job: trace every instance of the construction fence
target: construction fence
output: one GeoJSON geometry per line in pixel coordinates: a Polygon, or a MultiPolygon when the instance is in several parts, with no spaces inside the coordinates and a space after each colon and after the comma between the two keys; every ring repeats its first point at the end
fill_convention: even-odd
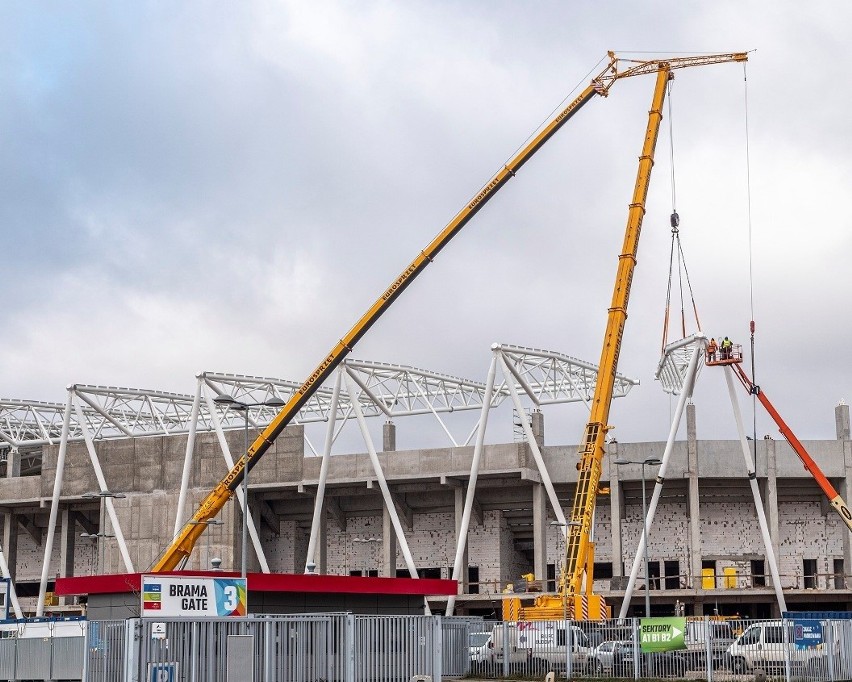
{"type": "Polygon", "coordinates": [[[759,621],[699,619],[656,619],[601,623],[570,621],[498,622],[474,618],[430,616],[373,616],[338,613],[324,614],[197,620],[170,619],[152,620],[79,621],[72,624],[23,624],[3,630],[0,640],[0,680],[84,680],[92,682],[402,682],[469,677],[479,679],[543,678],[549,671],[562,678],[678,679],[743,682],[765,675],[767,679],[830,682],[852,679],[852,620],[796,619],[759,621]],[[648,652],[649,644],[659,644],[673,636],[677,650],[648,652]]]}

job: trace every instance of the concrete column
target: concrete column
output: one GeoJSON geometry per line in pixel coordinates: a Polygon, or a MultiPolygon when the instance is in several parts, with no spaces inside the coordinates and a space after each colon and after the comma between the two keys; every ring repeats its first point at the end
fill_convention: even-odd
{"type": "Polygon", "coordinates": [[[542,412],[538,410],[534,410],[530,415],[530,422],[532,431],[536,442],[540,449],[544,446],[544,416],[542,412]]]}
{"type": "Polygon", "coordinates": [[[389,420],[383,424],[383,452],[389,452],[396,451],[396,425],[391,421],[389,420]]]}
{"type": "Polygon", "coordinates": [[[533,552],[534,562],[533,571],[537,580],[541,581],[543,586],[547,581],[547,496],[543,484],[534,484],[532,490],[533,543],[533,552]]]}
{"type": "Polygon", "coordinates": [[[612,571],[614,576],[624,576],[623,564],[622,531],[621,524],[624,514],[624,504],[623,493],[619,477],[621,468],[611,463],[618,458],[618,442],[610,442],[607,446],[607,450],[609,462],[610,482],[611,528],[612,542],[612,571]]]}
{"type": "Polygon", "coordinates": [[[842,402],[835,407],[836,436],[838,440],[849,441],[852,437],[850,434],[850,414],[849,405],[842,402]]]}
{"type": "Polygon", "coordinates": [[[382,537],[382,564],[381,575],[387,577],[396,577],[396,571],[397,540],[392,522],[391,517],[386,507],[383,507],[383,516],[382,520],[383,524],[382,537]]]}
{"type": "Polygon", "coordinates": [[[316,572],[322,575],[327,574],[328,527],[328,518],[327,501],[324,502],[320,515],[317,543],[314,559],[316,563],[316,572]]]}
{"type": "Polygon", "coordinates": [[[9,478],[20,477],[20,473],[21,455],[17,448],[11,448],[7,454],[7,458],[6,477],[9,478]]]}
{"type": "Polygon", "coordinates": [[[687,427],[688,480],[689,541],[690,553],[689,577],[688,586],[694,589],[700,588],[701,584],[702,554],[700,513],[699,474],[697,439],[697,425],[695,404],[690,402],[686,405],[687,427]]]}
{"type": "MultiPolygon", "coordinates": [[[[461,487],[457,487],[453,489],[454,495],[454,508],[455,536],[457,545],[462,541],[461,534],[461,523],[463,515],[465,496],[465,490],[461,487]]],[[[463,594],[467,593],[469,584],[468,577],[469,555],[469,548],[466,541],[462,561],[462,573],[459,585],[459,594],[463,594]]],[[[452,578],[451,574],[448,578],[452,578]]]]}
{"type": "MultiPolygon", "coordinates": [[[[842,440],[844,467],[844,471],[845,475],[842,483],[840,492],[845,501],[852,499],[852,441],[848,440],[842,440]]],[[[852,535],[848,532],[842,532],[843,544],[843,571],[845,578],[847,589],[852,585],[852,535]]]]}
{"type": "Polygon", "coordinates": [[[67,508],[61,509],[60,525],[60,556],[59,577],[68,577],[74,575],[75,524],[71,510],[67,508]]]}
{"type": "MultiPolygon", "coordinates": [[[[67,508],[61,509],[60,526],[60,556],[59,577],[69,577],[74,575],[75,535],[75,531],[76,525],[71,510],[67,508]]],[[[60,604],[74,604],[74,597],[60,597],[60,604]]]]}
{"type": "MultiPolygon", "coordinates": [[[[779,527],[780,519],[778,503],[777,468],[777,458],[776,441],[768,437],[764,442],[766,449],[767,474],[764,499],[764,508],[772,546],[776,559],[780,556],[780,532],[779,527]]],[[[772,579],[769,574],[767,557],[766,564],[766,585],[772,585],[772,579]]]]}
{"type": "Polygon", "coordinates": [[[14,582],[16,574],[17,552],[18,544],[18,522],[15,514],[10,511],[4,515],[3,524],[3,543],[2,547],[9,569],[11,579],[14,582]]]}

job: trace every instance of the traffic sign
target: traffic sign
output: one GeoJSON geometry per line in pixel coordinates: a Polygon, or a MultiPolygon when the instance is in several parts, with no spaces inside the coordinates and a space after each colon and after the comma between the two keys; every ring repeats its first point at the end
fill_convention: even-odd
{"type": "Polygon", "coordinates": [[[684,635],[686,628],[686,619],[682,617],[658,617],[656,618],[641,618],[640,623],[640,648],[642,653],[646,653],[686,649],[684,635]]]}

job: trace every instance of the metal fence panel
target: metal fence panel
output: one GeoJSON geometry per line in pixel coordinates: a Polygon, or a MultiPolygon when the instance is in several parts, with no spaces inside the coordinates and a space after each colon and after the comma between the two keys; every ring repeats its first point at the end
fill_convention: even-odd
{"type": "Polygon", "coordinates": [[[19,679],[30,680],[51,680],[51,638],[26,638],[17,640],[16,657],[16,675],[19,679]]]}
{"type": "Polygon", "coordinates": [[[127,626],[125,621],[112,620],[114,621],[92,621],[88,623],[85,656],[87,682],[115,682],[123,679],[125,658],[125,630],[127,626]]]}
{"type": "Polygon", "coordinates": [[[15,679],[15,663],[17,640],[13,638],[4,638],[0,640],[0,680],[11,680],[15,679]]]}
{"type": "Polygon", "coordinates": [[[398,680],[409,680],[416,675],[427,675],[435,678],[435,650],[440,644],[440,633],[435,637],[435,620],[429,616],[409,616],[405,617],[383,616],[355,616],[355,678],[353,682],[394,682],[398,680]]]}
{"type": "Polygon", "coordinates": [[[55,637],[50,640],[52,644],[51,659],[51,674],[50,679],[73,680],[82,680],[85,650],[85,637],[55,637]]]}
{"type": "Polygon", "coordinates": [[[470,635],[472,631],[478,633],[484,627],[482,623],[468,619],[458,619],[454,617],[441,619],[442,637],[442,674],[454,677],[461,677],[470,673],[470,654],[471,640],[470,635]],[[472,630],[475,626],[476,630],[472,630]]]}

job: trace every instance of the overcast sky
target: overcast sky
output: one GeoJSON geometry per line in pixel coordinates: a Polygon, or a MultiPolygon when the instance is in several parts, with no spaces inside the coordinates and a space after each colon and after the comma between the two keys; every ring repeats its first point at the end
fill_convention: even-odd
{"type": "MultiPolygon", "coordinates": [[[[195,372],[203,370],[305,379],[326,352],[412,259],[611,50],[679,54],[752,50],[747,70],[757,380],[802,438],[834,438],[834,405],[852,397],[850,286],[850,87],[844,75],[852,8],[838,2],[470,2],[4,3],[0,6],[0,201],[4,306],[0,359],[0,397],[61,401],[70,382],[193,392],[195,372]]],[[[493,341],[552,349],[597,363],[654,81],[646,77],[618,82],[607,99],[593,100],[543,148],[439,256],[356,348],[353,357],[411,365],[484,381],[493,341]]],[[[703,329],[747,343],[750,318],[745,69],[736,63],[678,71],[672,93],[675,175],[682,241],[703,329]]],[[[670,243],[671,174],[668,110],[660,138],[619,370],[643,383],[613,407],[611,422],[620,441],[665,440],[672,402],[652,379],[660,351],[670,243]]],[[[732,437],[735,433],[722,373],[704,369],[696,393],[700,438],[732,437]]],[[[576,405],[547,411],[548,443],[576,443],[587,415],[576,405]]],[[[405,433],[422,427],[399,422],[400,447],[416,444],[405,433]]],[[[505,440],[510,429],[505,419],[488,440],[505,440]]],[[[760,415],[759,436],[776,430],[760,415]]]]}

